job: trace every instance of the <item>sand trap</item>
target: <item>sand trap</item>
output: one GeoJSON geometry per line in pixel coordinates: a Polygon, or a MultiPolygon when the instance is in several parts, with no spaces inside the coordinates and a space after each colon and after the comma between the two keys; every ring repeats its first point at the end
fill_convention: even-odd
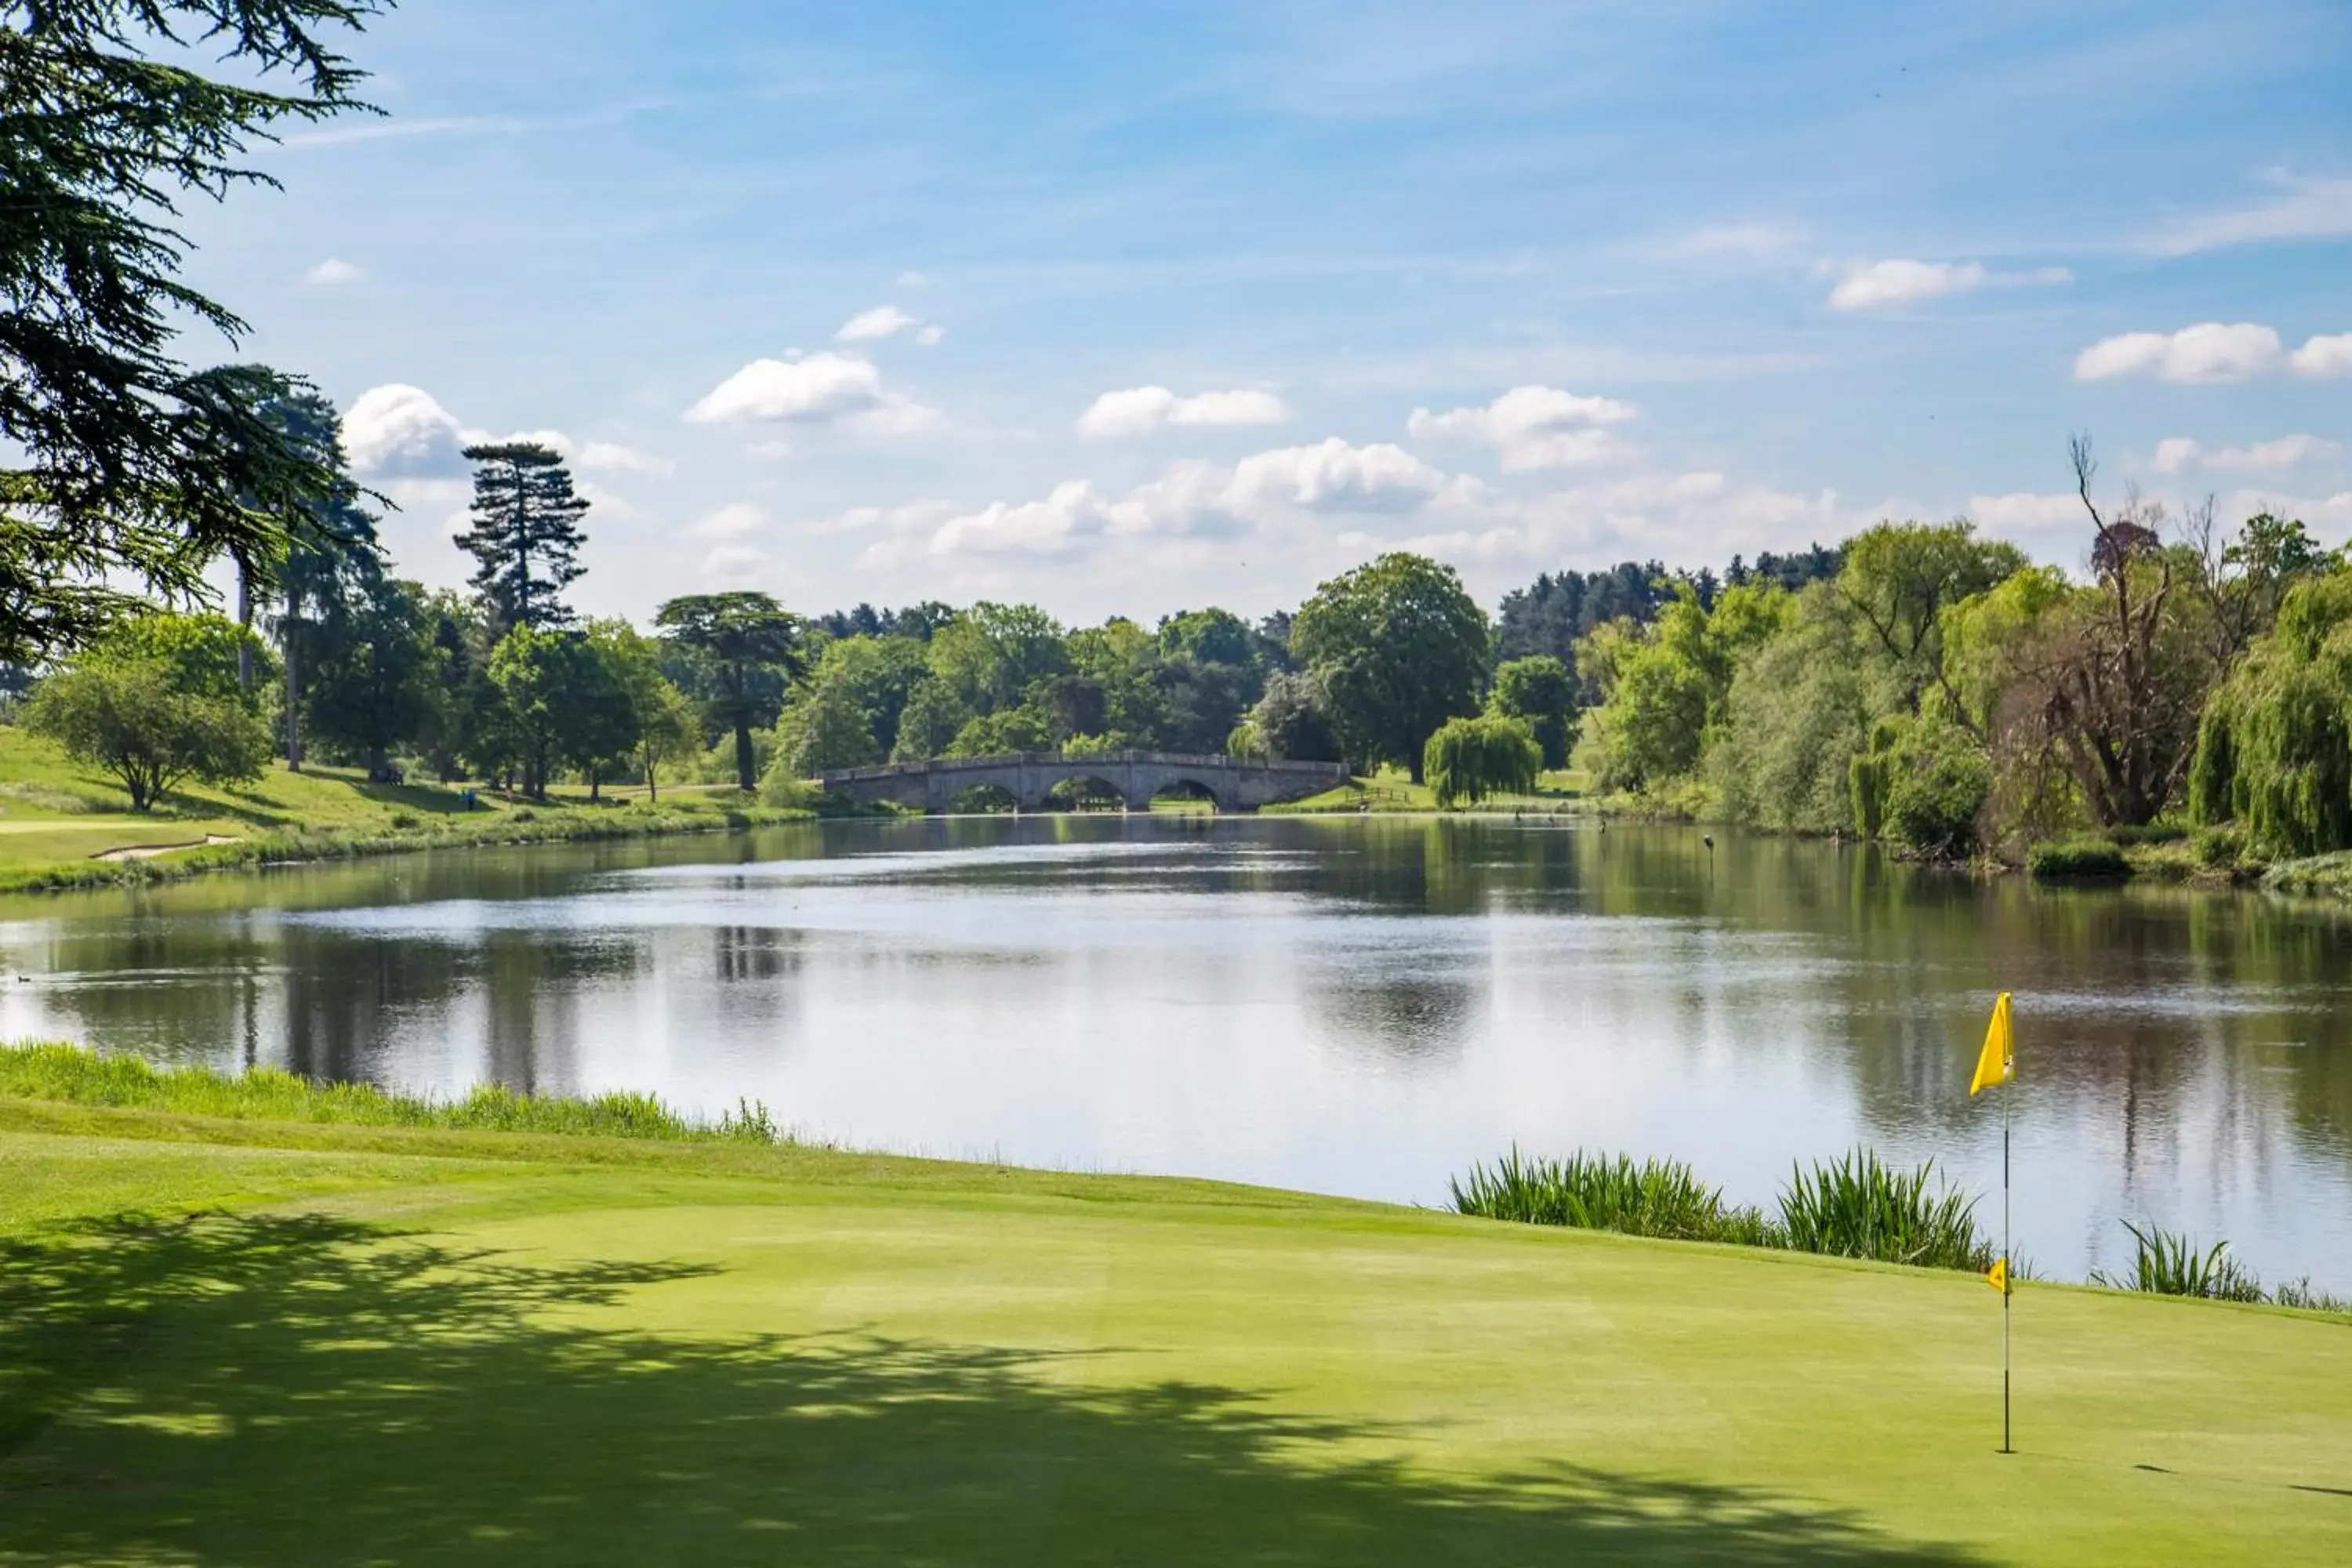
{"type": "Polygon", "coordinates": [[[208,834],[200,839],[171,844],[119,847],[100,852],[91,858],[100,860],[114,861],[150,858],[184,849],[236,842],[238,836],[208,834]]]}

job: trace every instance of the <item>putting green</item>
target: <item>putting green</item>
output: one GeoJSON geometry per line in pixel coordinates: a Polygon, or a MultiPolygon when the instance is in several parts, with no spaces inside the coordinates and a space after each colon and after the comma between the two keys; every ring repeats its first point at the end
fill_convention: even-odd
{"type": "Polygon", "coordinates": [[[2015,1300],[2019,1455],[1997,1456],[1999,1299],[1971,1278],[1532,1228],[1200,1184],[1055,1175],[804,1152],[230,1122],[0,1101],[0,1563],[2345,1563],[2352,1552],[2352,1323],[2272,1310],[2030,1287],[2015,1300]]]}

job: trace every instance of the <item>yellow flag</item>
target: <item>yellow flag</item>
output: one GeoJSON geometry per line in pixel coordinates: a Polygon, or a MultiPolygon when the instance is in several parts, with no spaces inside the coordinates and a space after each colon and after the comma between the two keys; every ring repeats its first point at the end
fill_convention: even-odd
{"type": "Polygon", "coordinates": [[[2009,1080],[2013,1071],[2013,1050],[2011,994],[2003,991],[1996,1001],[1983,1047],[1968,1092],[1972,1097],[1985,1089],[2009,1080]]]}
{"type": "Polygon", "coordinates": [[[2006,1296],[2009,1290],[2006,1258],[1998,1260],[1984,1275],[1985,1283],[2006,1296]]]}

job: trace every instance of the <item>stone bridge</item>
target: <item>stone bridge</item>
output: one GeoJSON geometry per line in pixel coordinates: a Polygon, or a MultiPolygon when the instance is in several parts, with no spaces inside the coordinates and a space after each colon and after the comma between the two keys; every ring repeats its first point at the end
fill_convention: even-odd
{"type": "Polygon", "coordinates": [[[1247,812],[1265,805],[1313,795],[1345,784],[1349,775],[1342,763],[1255,761],[1221,755],[1192,755],[1129,751],[1075,757],[1031,752],[882,765],[825,772],[820,781],[824,791],[867,802],[887,802],[931,813],[945,812],[964,791],[990,785],[1009,796],[1019,812],[1047,810],[1050,793],[1064,783],[1087,783],[1097,795],[1116,795],[1129,810],[1147,810],[1153,796],[1175,787],[1211,800],[1219,812],[1247,812]]]}

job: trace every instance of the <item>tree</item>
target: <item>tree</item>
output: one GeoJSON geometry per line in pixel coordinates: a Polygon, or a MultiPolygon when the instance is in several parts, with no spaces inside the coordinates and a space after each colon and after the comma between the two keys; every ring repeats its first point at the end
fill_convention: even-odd
{"type": "Polygon", "coordinates": [[[515,759],[522,764],[524,793],[543,799],[552,765],[561,761],[589,776],[593,797],[604,771],[634,746],[636,737],[626,688],[592,640],[579,633],[539,629],[524,625],[507,634],[490,656],[487,675],[500,701],[515,759]]]}
{"type": "Polygon", "coordinates": [[[289,121],[315,121],[354,107],[361,74],[324,41],[330,29],[356,29],[376,8],[371,0],[85,0],[11,6],[0,26],[0,81],[6,84],[0,155],[0,658],[22,660],[82,646],[141,605],[131,587],[178,601],[207,600],[205,569],[224,553],[265,579],[286,547],[288,518],[331,481],[311,457],[289,444],[261,411],[290,384],[264,367],[234,365],[193,372],[173,353],[183,325],[206,326],[236,342],[246,323],[178,277],[191,245],[171,224],[188,195],[221,201],[235,184],[273,182],[238,161],[250,142],[289,121]],[[193,32],[237,68],[234,81],[192,70],[183,35],[193,32]],[[263,89],[290,77],[291,93],[263,89]]]}
{"type": "Polygon", "coordinates": [[[1408,552],[1391,552],[1320,585],[1295,616],[1290,640],[1291,651],[1318,679],[1343,746],[1351,757],[1368,763],[1391,761],[1405,763],[1416,783],[1422,780],[1427,740],[1447,719],[1474,714],[1487,664],[1487,620],[1451,567],[1408,552]]]}
{"type": "Polygon", "coordinates": [[[667,763],[701,751],[702,725],[698,707],[662,672],[660,646],[621,621],[607,621],[592,626],[589,633],[627,696],[636,732],[634,757],[646,782],[649,801],[658,801],[658,771],[667,763]]]}
{"type": "MultiPolygon", "coordinates": [[[[559,715],[557,750],[565,765],[589,781],[591,802],[600,799],[603,778],[628,766],[640,739],[640,715],[628,669],[630,652],[614,641],[609,625],[568,637],[564,689],[559,715]]],[[[633,638],[635,635],[622,626],[618,631],[633,638]]]]}
{"type": "MultiPolygon", "coordinates": [[[[284,752],[289,770],[299,771],[303,758],[302,733],[304,667],[325,619],[348,613],[356,602],[370,601],[385,582],[375,520],[360,503],[362,491],[349,477],[333,405],[314,392],[299,389],[268,405],[266,413],[291,446],[306,454],[335,480],[328,489],[302,500],[300,513],[289,528],[289,546],[276,576],[283,605],[275,625],[284,667],[284,752]]],[[[239,582],[240,622],[244,620],[250,589],[242,570],[239,582]]]]}
{"type": "Polygon", "coordinates": [[[2352,847],[2352,572],[2340,571],[2306,580],[2288,593],[2273,630],[2260,638],[2207,703],[2190,776],[2190,814],[2201,826],[2239,821],[2256,853],[2278,857],[2307,856],[2352,847]]]}
{"type": "Polygon", "coordinates": [[[698,651],[710,678],[705,702],[713,722],[734,732],[739,788],[749,794],[758,786],[751,731],[773,723],[782,705],[785,683],[803,668],[803,624],[763,592],[737,591],[675,598],[659,606],[655,622],[674,642],[698,651]]]}
{"type": "Polygon", "coordinates": [[[574,494],[571,476],[557,453],[538,443],[516,442],[467,446],[463,455],[476,465],[470,527],[455,541],[478,563],[470,582],[489,608],[492,636],[499,638],[516,626],[547,629],[569,626],[574,616],[559,595],[585,571],[575,559],[585,537],[578,526],[590,503],[574,494]]]}
{"type": "Polygon", "coordinates": [[[1922,694],[1940,679],[1943,619],[1948,608],[1997,585],[2026,564],[2023,554],[2010,543],[1977,539],[1971,522],[1961,520],[1940,525],[1880,523],[1848,542],[1836,586],[1868,647],[1891,665],[1900,684],[1905,711],[1917,712],[1922,694]]]}
{"type": "Polygon", "coordinates": [[[1564,662],[1549,656],[1535,656],[1504,663],[1497,668],[1489,706],[1496,716],[1525,721],[1541,750],[1544,768],[1565,768],[1576,725],[1574,683],[1564,662]]]}
{"type": "Polygon", "coordinates": [[[268,728],[236,689],[234,647],[239,628],[217,617],[155,617],[160,621],[202,621],[215,624],[184,628],[131,623],[40,684],[29,706],[27,728],[58,742],[70,755],[105,770],[123,785],[133,812],[148,813],[158,799],[189,777],[218,784],[258,776],[269,753],[268,728]],[[225,643],[229,650],[226,664],[214,656],[225,643]]]}
{"type": "Polygon", "coordinates": [[[829,770],[862,766],[880,761],[884,755],[853,689],[845,680],[819,680],[805,689],[800,699],[786,708],[779,723],[779,765],[790,770],[790,777],[808,779],[829,770]]]}
{"type": "Polygon", "coordinates": [[[1777,635],[1790,621],[1794,598],[1775,585],[1755,582],[1718,591],[1711,605],[1696,580],[1678,581],[1675,596],[1646,629],[1622,621],[1603,626],[1578,647],[1578,664],[1601,686],[1602,700],[1586,714],[1578,755],[1587,760],[1604,787],[1641,791],[1690,776],[1697,771],[1708,736],[1724,721],[1734,679],[1744,660],[1777,635]]]}
{"type": "Polygon", "coordinates": [[[928,677],[916,684],[900,716],[897,735],[888,755],[892,762],[926,761],[947,753],[961,730],[972,718],[946,683],[935,677],[928,677]]]}
{"type": "Polygon", "coordinates": [[[439,714],[441,651],[436,647],[431,603],[422,584],[379,575],[365,585],[357,600],[331,608],[310,639],[315,651],[302,705],[314,735],[361,758],[373,780],[389,780],[393,750],[428,732],[439,714]]]}
{"type": "Polygon", "coordinates": [[[1427,742],[1423,769],[1440,809],[1450,809],[1465,799],[1475,805],[1491,795],[1533,792],[1542,763],[1539,746],[1528,726],[1517,719],[1486,716],[1453,719],[1439,728],[1427,742]]]}
{"type": "Polygon", "coordinates": [[[1162,656],[1255,671],[1259,662],[1259,642],[1250,627],[1233,614],[1216,606],[1200,611],[1179,612],[1161,619],[1155,639],[1162,656]]]}
{"type": "Polygon", "coordinates": [[[934,632],[928,646],[929,667],[970,712],[980,717],[1021,705],[1033,684],[1069,670],[1072,661],[1060,625],[1041,608],[1024,605],[1010,605],[983,601],[976,604],[934,632]]]}
{"type": "Polygon", "coordinates": [[[902,716],[914,691],[928,674],[923,644],[907,637],[857,635],[827,643],[817,657],[811,683],[841,685],[859,708],[880,754],[887,755],[896,746],[902,716]]]}
{"type": "Polygon", "coordinates": [[[1312,677],[1296,672],[1277,672],[1270,676],[1250,721],[1258,745],[1274,760],[1332,762],[1341,760],[1341,750],[1319,689],[1312,677]]]}
{"type": "Polygon", "coordinates": [[[2097,465],[2086,437],[2069,443],[2077,493],[2095,529],[2093,559],[2102,564],[2096,585],[2074,594],[2044,621],[2037,645],[2021,657],[2022,673],[2009,694],[2003,743],[2013,749],[2062,761],[2095,820],[2105,826],[2137,826],[2152,821],[2179,792],[2194,753],[2201,714],[2221,669],[2214,658],[2216,640],[2197,595],[2182,593],[2184,552],[2146,544],[2160,536],[2163,510],[2132,494],[2114,514],[2103,511],[2092,495],[2097,465]]]}

